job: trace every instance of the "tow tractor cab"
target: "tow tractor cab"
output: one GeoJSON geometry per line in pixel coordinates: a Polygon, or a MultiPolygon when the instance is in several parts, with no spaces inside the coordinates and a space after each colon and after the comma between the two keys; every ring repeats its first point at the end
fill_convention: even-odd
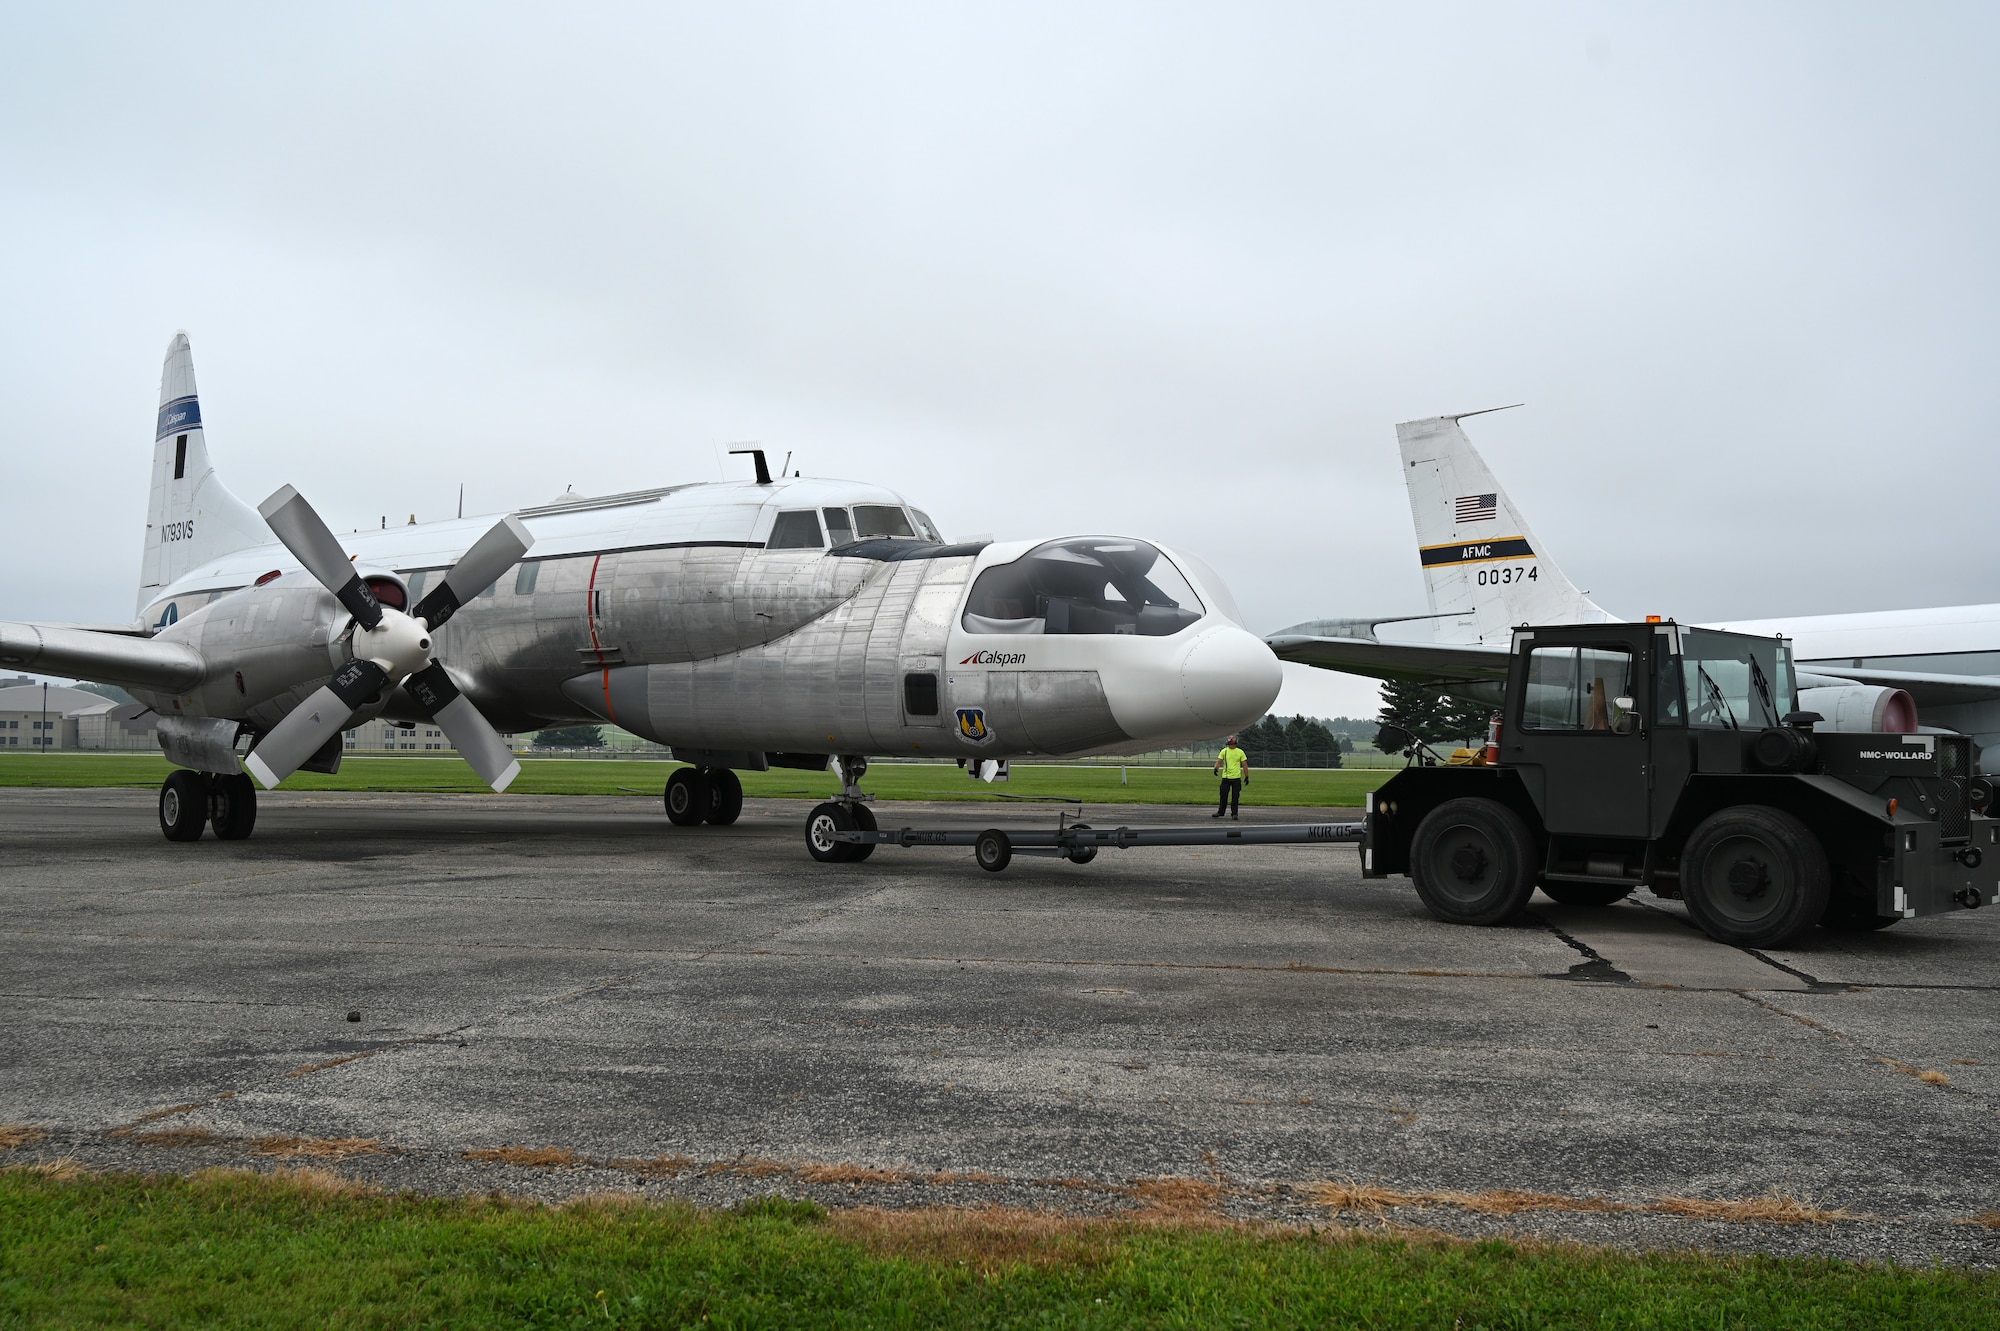
{"type": "Polygon", "coordinates": [[[2000,871],[2000,822],[1986,816],[1992,786],[1974,771],[1971,738],[1959,734],[1837,732],[1817,713],[1799,711],[1788,641],[1650,622],[1522,628],[1514,634],[1497,739],[1479,765],[1409,766],[1371,796],[1362,848],[1365,876],[1409,875],[1430,912],[1448,922],[1493,925],[1516,913],[1538,885],[1559,903],[1603,907],[1644,886],[1660,897],[1682,899],[1697,926],[1723,943],[1778,946],[1812,926],[1875,930],[1904,918],[1992,904],[2000,871]]]}

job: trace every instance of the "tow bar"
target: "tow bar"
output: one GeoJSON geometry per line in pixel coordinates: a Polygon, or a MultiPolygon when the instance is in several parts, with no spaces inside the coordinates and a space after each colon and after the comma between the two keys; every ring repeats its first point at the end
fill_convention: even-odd
{"type": "Polygon", "coordinates": [[[986,829],[938,830],[909,827],[835,831],[832,838],[848,844],[909,847],[926,846],[971,846],[980,867],[992,873],[1005,869],[1015,854],[1066,858],[1076,864],[1087,864],[1105,847],[1124,849],[1159,846],[1316,844],[1361,842],[1366,823],[1255,824],[1241,827],[1193,826],[1093,828],[1086,823],[1076,821],[1049,831],[986,829]]]}

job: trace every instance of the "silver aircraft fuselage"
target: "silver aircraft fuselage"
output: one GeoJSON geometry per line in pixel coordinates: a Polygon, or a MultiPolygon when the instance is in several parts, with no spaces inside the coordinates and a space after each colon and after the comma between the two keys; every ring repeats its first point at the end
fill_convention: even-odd
{"type": "MultiPolygon", "coordinates": [[[[1281,673],[1271,650],[1244,628],[1222,583],[1200,562],[1126,537],[950,546],[892,491],[845,481],[783,478],[683,486],[527,508],[516,515],[535,537],[528,556],[437,631],[437,653],[460,688],[501,731],[523,732],[561,723],[606,721],[713,765],[760,767],[769,753],[1005,758],[1133,752],[1210,738],[1257,721],[1275,700],[1281,673]]],[[[351,654],[347,612],[275,542],[226,554],[184,574],[151,598],[142,613],[155,642],[188,644],[208,666],[176,691],[133,689],[164,716],[219,717],[267,732],[351,654]]],[[[360,572],[411,606],[492,522],[485,517],[355,532],[338,538],[360,572]]],[[[424,713],[398,688],[357,719],[415,720],[424,713]]]]}

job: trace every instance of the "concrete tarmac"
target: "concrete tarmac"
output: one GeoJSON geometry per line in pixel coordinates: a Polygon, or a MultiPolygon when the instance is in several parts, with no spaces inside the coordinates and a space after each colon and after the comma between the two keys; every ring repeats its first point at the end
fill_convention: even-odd
{"type": "MultiPolygon", "coordinates": [[[[1088,867],[1026,856],[991,876],[963,850],[883,848],[862,865],[816,865],[803,849],[804,801],[751,801],[733,828],[672,828],[655,798],[267,794],[252,840],[171,845],[159,835],[150,790],[0,790],[1,1123],[31,1128],[0,1164],[68,1156],[90,1166],[186,1170],[217,1164],[318,1165],[393,1187],[563,1196],[620,1189],[720,1203],[775,1190],[841,1205],[1009,1205],[1106,1212],[1161,1206],[1312,1223],[1402,1224],[1616,1243],[2000,1265],[2000,911],[1964,912],[1865,935],[1814,934],[1795,949],[1766,955],[1714,944],[1689,927],[1677,904],[1644,897],[1595,911],[1537,903],[1516,925],[1472,930],[1433,922],[1406,881],[1364,882],[1353,846],[1105,851],[1088,867]],[[1798,1224],[1761,1223],[1753,1206],[1689,1219],[1693,1202],[1742,1202],[1775,1193],[1809,1202],[1798,1224]]],[[[883,826],[1024,826],[1054,821],[1046,806],[880,804],[883,826]]],[[[1093,826],[1201,820],[1206,809],[1091,807],[1093,826]]],[[[1332,811],[1251,809],[1245,819],[1301,822],[1332,811]]]]}

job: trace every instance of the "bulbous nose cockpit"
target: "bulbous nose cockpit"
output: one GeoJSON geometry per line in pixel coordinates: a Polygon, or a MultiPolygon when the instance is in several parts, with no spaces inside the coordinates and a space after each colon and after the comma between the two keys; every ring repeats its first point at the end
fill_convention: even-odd
{"type": "Polygon", "coordinates": [[[968,633],[1041,636],[1050,661],[1094,670],[1118,729],[1132,740],[1165,743],[1204,739],[1257,722],[1275,701],[1281,682],[1281,667],[1268,645],[1245,629],[1221,580],[1197,560],[1177,559],[1148,542],[1122,537],[1072,537],[1043,543],[979,571],[967,599],[960,627],[968,633]]]}

